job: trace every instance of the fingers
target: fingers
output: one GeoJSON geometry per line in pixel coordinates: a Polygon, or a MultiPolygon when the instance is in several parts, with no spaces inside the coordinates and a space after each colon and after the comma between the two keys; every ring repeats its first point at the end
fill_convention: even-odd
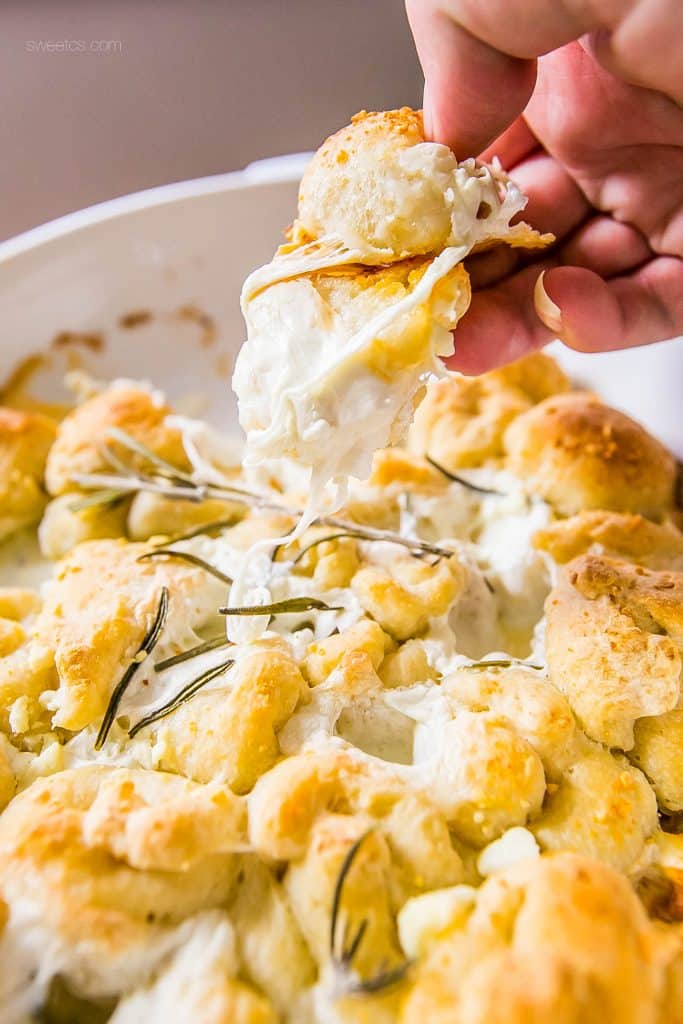
{"type": "Polygon", "coordinates": [[[558,267],[547,272],[536,295],[536,308],[546,327],[572,348],[585,352],[597,352],[632,347],[672,338],[683,331],[683,263],[675,258],[658,257],[629,274],[605,281],[593,271],[576,267],[558,267]],[[551,307],[544,302],[543,290],[550,299],[551,307]]]}
{"type": "Polygon", "coordinates": [[[683,255],[683,112],[662,94],[638,88],[616,79],[597,63],[586,40],[568,45],[538,60],[538,85],[524,115],[543,147],[563,166],[567,167],[581,189],[596,208],[612,213],[616,220],[633,224],[647,237],[652,248],[663,255],[683,255]]]}
{"type": "Polygon", "coordinates": [[[474,293],[470,307],[454,333],[455,353],[446,363],[447,367],[471,375],[482,373],[496,366],[508,363],[549,342],[555,335],[537,316],[533,301],[533,290],[540,271],[550,262],[525,268],[492,288],[474,293]]]}
{"type": "Polygon", "coordinates": [[[635,228],[629,225],[620,223],[606,216],[595,216],[581,224],[561,249],[561,263],[590,269],[604,278],[610,278],[630,271],[652,258],[653,254],[644,236],[635,228]]]}
{"type": "Polygon", "coordinates": [[[558,337],[570,347],[582,352],[598,352],[638,346],[668,339],[683,333],[683,263],[676,258],[657,257],[629,273],[605,281],[593,271],[580,267],[554,266],[551,259],[528,266],[493,287],[474,294],[470,309],[455,331],[455,354],[447,362],[447,367],[468,374],[477,374],[514,360],[558,337]],[[538,273],[544,272],[540,284],[538,273]]]}
{"type": "Polygon", "coordinates": [[[425,75],[425,127],[428,137],[449,145],[461,159],[479,153],[521,113],[531,95],[535,80],[535,62],[519,59],[494,49],[478,39],[430,0],[406,0],[412,30],[425,75]]]}
{"type": "MultiPolygon", "coordinates": [[[[460,157],[480,152],[520,114],[533,89],[536,58],[557,50],[582,37],[584,49],[616,78],[648,87],[659,103],[670,102],[674,114],[676,105],[683,103],[683,74],[680,57],[683,34],[680,0],[613,0],[609,3],[577,3],[561,0],[406,0],[407,11],[426,78],[425,113],[428,136],[451,146],[460,157]]],[[[562,100],[561,77],[555,81],[555,108],[562,100]]]]}
{"type": "Polygon", "coordinates": [[[591,207],[585,195],[565,168],[557,160],[540,150],[513,168],[512,173],[515,182],[529,198],[522,217],[540,231],[553,233],[560,240],[585,219],[591,207]]]}
{"type": "Polygon", "coordinates": [[[592,38],[597,59],[612,73],[629,81],[663,92],[678,103],[683,105],[683,72],[681,60],[681,45],[683,38],[683,14],[679,0],[642,0],[629,6],[630,10],[613,32],[601,30],[592,38]]]}
{"type": "Polygon", "coordinates": [[[520,116],[480,154],[480,159],[485,162],[491,162],[495,156],[499,159],[504,168],[509,170],[531,154],[539,145],[538,141],[534,135],[524,117],[520,116]]]}

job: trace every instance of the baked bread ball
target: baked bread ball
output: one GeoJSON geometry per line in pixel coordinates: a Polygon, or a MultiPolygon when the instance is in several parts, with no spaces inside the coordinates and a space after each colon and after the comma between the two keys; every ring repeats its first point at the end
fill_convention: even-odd
{"type": "Polygon", "coordinates": [[[454,373],[430,385],[416,412],[408,434],[408,447],[418,455],[429,455],[451,472],[461,467],[477,466],[492,460],[499,460],[504,455],[503,438],[505,430],[516,417],[547,397],[567,391],[570,382],[555,361],[541,352],[532,353],[509,365],[474,377],[468,377],[454,373]]]}
{"type": "Polygon", "coordinates": [[[488,235],[510,236],[509,244],[544,245],[543,239],[523,223],[510,230],[509,219],[525,206],[525,199],[498,168],[479,167],[471,160],[459,165],[456,155],[444,145],[425,141],[422,113],[406,107],[394,111],[357,113],[351,123],[326,140],[315,155],[304,174],[300,187],[298,215],[290,236],[296,245],[328,237],[341,240],[346,247],[361,254],[364,262],[379,263],[402,259],[406,256],[439,252],[447,246],[467,244],[472,236],[472,222],[486,228],[488,235]]]}
{"type": "Polygon", "coordinates": [[[568,701],[550,682],[539,673],[522,668],[512,667],[482,671],[459,671],[444,678],[441,689],[456,710],[463,707],[475,712],[491,712],[497,719],[511,727],[532,747],[541,759],[546,775],[552,782],[557,780],[576,754],[578,732],[568,701]]]}
{"type": "Polygon", "coordinates": [[[182,469],[189,468],[180,431],[166,425],[165,421],[171,410],[159,395],[140,386],[131,384],[111,387],[89,399],[69,413],[59,425],[56,441],[52,447],[46,468],[46,485],[52,496],[79,489],[72,479],[73,474],[109,473],[112,469],[102,454],[102,445],[108,445],[121,460],[135,469],[149,469],[149,464],[142,456],[134,454],[110,437],[110,428],[120,428],[162,458],[182,469]]]}
{"type": "Polygon", "coordinates": [[[586,510],[599,509],[639,514],[659,520],[674,507],[677,463],[671,453],[642,427],[628,416],[605,405],[593,395],[577,392],[549,398],[516,419],[507,429],[504,440],[507,455],[506,467],[523,481],[530,490],[544,498],[561,515],[570,516],[586,510]]]}
{"type": "Polygon", "coordinates": [[[125,499],[102,505],[87,505],[79,507],[78,496],[72,492],[59,495],[48,503],[38,529],[38,538],[41,552],[46,558],[55,561],[63,557],[78,544],[86,541],[125,536],[129,501],[125,499]]]}
{"type": "Polygon", "coordinates": [[[524,861],[489,878],[476,893],[473,907],[441,932],[443,938],[434,945],[425,962],[417,968],[415,984],[404,1005],[400,1024],[546,1024],[551,1021],[566,1024],[599,1021],[611,1024],[664,1024],[668,997],[666,991],[667,974],[677,946],[676,936],[656,930],[626,878],[607,866],[585,857],[564,853],[524,861]]]}
{"type": "Polygon", "coordinates": [[[0,890],[18,927],[36,930],[32,956],[37,965],[45,955],[43,979],[58,971],[84,996],[114,995],[142,982],[174,947],[173,928],[200,911],[222,905],[232,894],[240,864],[235,852],[243,847],[246,836],[246,809],[242,800],[221,785],[202,786],[165,773],[91,766],[61,772],[38,781],[16,797],[0,818],[0,890]]]}
{"type": "Polygon", "coordinates": [[[683,570],[683,533],[671,522],[655,523],[640,515],[596,510],[579,513],[567,519],[557,520],[535,534],[533,540],[534,546],[547,552],[556,562],[563,564],[585,553],[605,554],[654,569],[683,570]]]}
{"type": "Polygon", "coordinates": [[[546,602],[547,627],[546,646],[550,679],[566,696],[583,729],[593,739],[628,751],[634,744],[633,726],[637,719],[670,711],[677,707],[681,691],[681,639],[683,635],[683,573],[657,572],[602,556],[586,554],[569,563],[546,602]]]}
{"type": "Polygon", "coordinates": [[[250,841],[256,853],[266,860],[297,861],[306,854],[316,821],[330,813],[358,816],[364,820],[367,828],[374,828],[385,836],[392,850],[397,898],[401,892],[404,898],[418,891],[460,882],[463,870],[461,859],[452,844],[446,819],[429,795],[407,786],[391,766],[355,757],[351,751],[329,747],[324,753],[311,753],[287,757],[259,779],[249,797],[249,819],[250,841]]]}
{"type": "Polygon", "coordinates": [[[226,677],[226,687],[199,694],[170,717],[148,730],[146,737],[159,743],[161,769],[180,773],[201,782],[216,780],[227,782],[234,792],[248,793],[260,776],[274,765],[280,756],[277,733],[292,715],[299,702],[307,698],[308,689],[287,645],[277,638],[256,642],[226,677]]]}
{"type": "Polygon", "coordinates": [[[658,828],[657,805],[653,791],[644,775],[621,755],[615,755],[597,745],[589,749],[565,770],[555,790],[546,797],[542,812],[530,826],[542,849],[556,851],[567,850],[600,860],[618,870],[629,871],[642,854],[645,842],[658,828]]]}
{"type": "Polygon", "coordinates": [[[55,578],[50,582],[36,630],[42,641],[53,653],[59,684],[50,704],[54,724],[70,730],[78,730],[101,720],[114,687],[134,657],[158,610],[162,588],[166,586],[169,591],[168,619],[159,649],[166,643],[194,639],[193,630],[210,621],[224,594],[224,586],[201,569],[173,559],[138,560],[148,550],[145,545],[128,543],[122,540],[104,540],[81,543],[59,565],[55,578]]]}
{"type": "Polygon", "coordinates": [[[631,759],[644,773],[653,785],[660,807],[668,813],[683,812],[683,772],[681,768],[683,745],[683,708],[676,709],[655,717],[643,717],[636,722],[634,731],[635,741],[634,746],[629,755],[631,759]]]}
{"type": "Polygon", "coordinates": [[[0,540],[21,528],[39,521],[47,501],[43,481],[48,453],[55,439],[57,428],[56,422],[43,414],[0,407],[0,540]]]}

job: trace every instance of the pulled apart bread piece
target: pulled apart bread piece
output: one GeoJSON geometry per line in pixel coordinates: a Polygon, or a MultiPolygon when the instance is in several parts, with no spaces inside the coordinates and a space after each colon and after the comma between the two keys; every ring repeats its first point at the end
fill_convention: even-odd
{"type": "Polygon", "coordinates": [[[430,374],[439,372],[438,358],[452,353],[451,332],[470,305],[469,278],[461,263],[471,251],[502,242],[513,246],[538,247],[551,242],[524,223],[510,224],[527,200],[499,167],[461,161],[444,145],[425,141],[421,113],[405,108],[385,113],[361,113],[319,149],[302,179],[298,217],[285,244],[269,265],[254,272],[245,283],[241,300],[249,334],[237,361],[233,384],[239,400],[241,423],[247,435],[247,463],[286,456],[311,469],[314,497],[330,479],[341,485],[349,476],[366,477],[373,451],[404,437],[422,384],[430,374]]]}

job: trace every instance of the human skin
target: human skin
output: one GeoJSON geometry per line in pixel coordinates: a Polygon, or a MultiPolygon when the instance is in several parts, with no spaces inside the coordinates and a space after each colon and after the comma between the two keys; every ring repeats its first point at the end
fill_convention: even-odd
{"type": "Polygon", "coordinates": [[[459,326],[450,367],[474,374],[517,358],[557,336],[574,349],[591,352],[631,347],[683,334],[683,11],[679,0],[405,0],[425,76],[425,124],[428,137],[448,145],[463,157],[479,152],[487,160],[496,154],[530,198],[524,218],[541,230],[555,233],[558,244],[539,259],[503,249],[470,261],[475,292],[470,311],[459,326]]]}

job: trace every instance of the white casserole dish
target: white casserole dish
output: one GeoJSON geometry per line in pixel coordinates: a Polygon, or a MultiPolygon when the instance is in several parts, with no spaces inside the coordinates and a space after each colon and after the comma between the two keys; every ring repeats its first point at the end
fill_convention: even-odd
{"type": "MultiPolygon", "coordinates": [[[[76,364],[101,377],[123,376],[151,380],[174,399],[198,397],[195,410],[230,431],[237,428],[235,403],[229,385],[232,363],[244,335],[239,303],[240,284],[251,269],[270,258],[284,227],[294,218],[298,181],[307,160],[307,153],[255,163],[241,171],[183,182],[126,196],[71,214],[0,244],[0,379],[4,379],[25,357],[41,352],[50,356],[33,381],[39,395],[53,398],[61,393],[65,367],[76,364]]],[[[586,356],[553,345],[555,355],[578,382],[596,390],[608,402],[635,416],[683,458],[683,432],[680,428],[680,383],[683,378],[683,339],[629,351],[586,356]]]]}

